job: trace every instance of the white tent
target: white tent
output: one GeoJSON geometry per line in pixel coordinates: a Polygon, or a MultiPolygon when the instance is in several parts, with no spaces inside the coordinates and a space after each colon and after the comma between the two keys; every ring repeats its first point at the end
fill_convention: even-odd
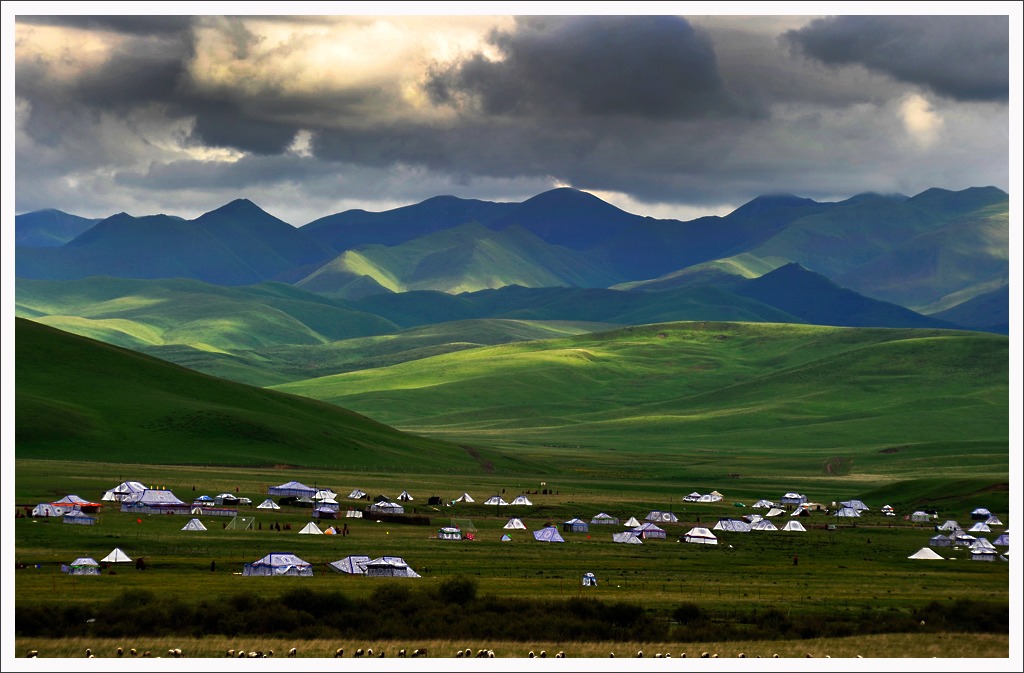
{"type": "Polygon", "coordinates": [[[996,546],[1004,546],[1009,547],[1009,538],[1008,536],[1009,532],[1007,531],[994,540],[993,545],[996,546]]]}
{"type": "Polygon", "coordinates": [[[929,543],[930,546],[945,546],[947,547],[953,545],[953,540],[951,537],[944,535],[940,533],[930,538],[929,543]]]}
{"type": "Polygon", "coordinates": [[[978,520],[972,527],[968,529],[968,532],[991,532],[991,528],[984,522],[978,520]]]}
{"type": "Polygon", "coordinates": [[[923,547],[915,553],[907,557],[910,559],[939,560],[943,560],[943,558],[928,547],[923,547]]]}
{"type": "Polygon", "coordinates": [[[271,553],[255,562],[245,564],[242,575],[247,576],[313,576],[313,566],[291,553],[271,553]]]}
{"type": "Polygon", "coordinates": [[[101,575],[98,562],[91,558],[87,557],[80,557],[67,566],[61,568],[70,575],[101,575]]]}
{"type": "Polygon", "coordinates": [[[393,502],[376,502],[368,508],[372,512],[378,512],[392,514],[403,514],[405,511],[403,506],[393,502]]]}
{"type": "Polygon", "coordinates": [[[417,578],[421,576],[414,571],[408,565],[401,557],[384,556],[379,558],[368,561],[364,564],[365,574],[368,576],[391,577],[406,577],[417,578]]]}
{"type": "Polygon", "coordinates": [[[986,508],[981,507],[974,509],[971,513],[972,518],[978,518],[976,519],[986,520],[990,515],[991,517],[991,512],[986,508]]]}
{"type": "Polygon", "coordinates": [[[360,499],[364,498],[367,494],[360,489],[357,488],[350,492],[350,493],[347,497],[350,499],[360,499]]]}
{"type": "Polygon", "coordinates": [[[507,506],[509,503],[499,496],[495,495],[486,500],[483,504],[485,505],[500,506],[507,506]]]}
{"type": "Polygon", "coordinates": [[[692,492],[683,498],[684,501],[691,502],[697,502],[701,496],[701,493],[694,491],[696,492],[692,492]]]}
{"type": "Polygon", "coordinates": [[[519,495],[509,504],[514,505],[527,506],[531,506],[534,504],[524,495],[519,495]]]}
{"type": "Polygon", "coordinates": [[[766,499],[761,499],[754,503],[752,507],[757,508],[770,508],[774,507],[774,503],[766,499]]]}
{"type": "Polygon", "coordinates": [[[938,527],[938,530],[947,530],[951,531],[960,530],[963,528],[954,520],[946,520],[942,525],[938,527]]]}
{"type": "Polygon", "coordinates": [[[763,519],[751,525],[752,530],[763,531],[777,531],[778,529],[769,519],[763,519]]]}
{"type": "Polygon", "coordinates": [[[790,520],[783,526],[781,530],[787,531],[806,532],[806,528],[797,520],[790,520]]]}
{"type": "Polygon", "coordinates": [[[323,534],[322,530],[317,526],[315,522],[311,521],[304,528],[299,531],[299,534],[323,534]]]}
{"type": "Polygon", "coordinates": [[[185,531],[206,531],[207,529],[204,525],[199,519],[193,518],[180,530],[185,531]]]}
{"type": "Polygon", "coordinates": [[[659,510],[653,510],[644,518],[648,521],[667,522],[677,522],[678,520],[677,516],[673,513],[659,510]]]}
{"type": "Polygon", "coordinates": [[[971,555],[971,560],[986,561],[994,561],[998,553],[995,549],[977,548],[972,547],[970,551],[971,555]]]}
{"type": "Polygon", "coordinates": [[[519,518],[513,517],[502,527],[505,529],[520,529],[525,530],[526,528],[524,523],[519,518]]]}
{"type": "Polygon", "coordinates": [[[269,496],[288,497],[286,496],[305,497],[312,497],[318,490],[296,481],[291,481],[277,486],[269,487],[267,493],[269,496]]]}
{"type": "Polygon", "coordinates": [[[637,527],[642,524],[634,517],[630,517],[623,525],[630,527],[637,527]]]}
{"type": "Polygon", "coordinates": [[[1002,526],[1004,525],[998,517],[992,514],[985,522],[988,526],[1002,526]]]}
{"type": "Polygon", "coordinates": [[[331,569],[340,572],[348,574],[365,574],[365,564],[371,560],[369,556],[363,555],[351,555],[342,559],[328,564],[331,569]]]}
{"type": "Polygon", "coordinates": [[[557,542],[564,543],[564,540],[557,529],[554,527],[546,527],[533,532],[535,540],[545,542],[557,542]]]}
{"type": "Polygon", "coordinates": [[[860,517],[860,513],[856,509],[849,507],[843,507],[835,512],[835,517],[860,517]]]}
{"type": "Polygon", "coordinates": [[[694,527],[684,535],[684,541],[688,543],[701,544],[708,544],[717,545],[718,541],[715,535],[709,530],[703,527],[694,527]]]}
{"type": "Polygon", "coordinates": [[[619,519],[608,514],[603,512],[601,512],[593,517],[590,524],[619,524],[619,519]]]}
{"type": "Polygon", "coordinates": [[[132,559],[127,556],[120,548],[115,548],[106,556],[100,562],[115,563],[123,563],[132,562],[132,559]]]}
{"type": "Polygon", "coordinates": [[[866,504],[859,500],[851,500],[849,501],[844,501],[840,503],[843,507],[849,507],[858,511],[866,511],[870,509],[866,504]]]}
{"type": "Polygon", "coordinates": [[[926,522],[930,520],[930,516],[926,512],[918,510],[919,511],[915,511],[910,515],[911,521],[916,522],[926,522]]]}
{"type": "Polygon", "coordinates": [[[257,509],[266,509],[277,510],[281,509],[280,506],[271,499],[267,497],[263,502],[256,506],[257,509]]]}
{"type": "Polygon", "coordinates": [[[462,540],[462,532],[459,528],[453,527],[443,527],[438,530],[437,538],[444,540],[462,540]]]}
{"type": "Polygon", "coordinates": [[[467,493],[464,493],[453,501],[457,503],[459,502],[472,503],[476,501],[467,493]]]}
{"type": "Polygon", "coordinates": [[[79,510],[73,510],[66,512],[61,521],[66,524],[89,525],[95,525],[98,520],[96,517],[92,517],[79,510]]]}
{"type": "Polygon", "coordinates": [[[329,489],[322,489],[318,490],[311,496],[313,500],[321,501],[325,500],[329,500],[334,501],[338,494],[332,490],[328,488],[329,489]]]}
{"type": "Polygon", "coordinates": [[[642,544],[642,541],[638,535],[633,531],[624,531],[619,533],[613,533],[612,538],[614,543],[637,544],[642,544]]]}
{"type": "Polygon", "coordinates": [[[346,510],[346,518],[363,518],[363,512],[358,510],[346,510]]]}
{"type": "Polygon", "coordinates": [[[403,490],[396,499],[399,501],[405,502],[414,500],[413,496],[410,495],[407,490],[403,490]]]}
{"type": "Polygon", "coordinates": [[[773,507],[766,513],[765,517],[770,517],[779,516],[785,513],[781,508],[773,507]]]}
{"type": "Polygon", "coordinates": [[[662,529],[652,522],[646,522],[632,530],[643,539],[666,539],[667,535],[666,531],[662,529]]]}
{"type": "Polygon", "coordinates": [[[504,542],[511,541],[512,538],[507,534],[503,534],[500,540],[500,541],[504,542]]]}
{"type": "Polygon", "coordinates": [[[58,517],[62,516],[72,508],[68,507],[58,506],[50,503],[39,503],[32,511],[31,517],[58,517]]]}
{"type": "Polygon", "coordinates": [[[731,519],[720,519],[713,528],[715,530],[719,530],[737,532],[749,532],[752,526],[748,523],[743,521],[731,519]]]}
{"type": "Polygon", "coordinates": [[[105,493],[102,500],[124,501],[134,494],[140,494],[147,489],[143,484],[137,481],[125,481],[105,493]]]}
{"type": "Polygon", "coordinates": [[[986,549],[989,550],[994,550],[994,545],[985,538],[982,537],[973,542],[970,547],[972,552],[978,550],[986,549]]]}

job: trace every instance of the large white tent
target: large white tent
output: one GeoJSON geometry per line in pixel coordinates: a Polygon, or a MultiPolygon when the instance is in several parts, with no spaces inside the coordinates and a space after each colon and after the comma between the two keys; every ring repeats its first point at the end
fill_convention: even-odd
{"type": "Polygon", "coordinates": [[[545,542],[564,542],[564,540],[556,527],[546,527],[533,532],[535,540],[545,542]]]}
{"type": "Polygon", "coordinates": [[[331,569],[346,574],[365,574],[365,564],[371,560],[369,556],[365,555],[351,555],[337,561],[327,564],[331,569]]]}
{"type": "Polygon", "coordinates": [[[483,503],[484,505],[499,506],[506,506],[510,504],[498,495],[494,495],[489,498],[483,503]]]}
{"type": "Polygon", "coordinates": [[[101,500],[108,501],[122,501],[128,498],[133,494],[137,493],[141,494],[147,487],[138,481],[126,481],[105,492],[101,500]]]}
{"type": "Polygon", "coordinates": [[[788,531],[802,532],[806,532],[806,528],[797,520],[789,520],[782,528],[781,530],[788,531]]]}
{"type": "Polygon", "coordinates": [[[505,529],[520,529],[524,530],[527,528],[520,518],[513,517],[502,527],[505,529]]]}
{"type": "Polygon", "coordinates": [[[751,525],[751,530],[762,531],[776,531],[779,529],[768,519],[762,519],[751,525]]]}
{"type": "Polygon", "coordinates": [[[383,556],[366,562],[364,566],[366,576],[391,577],[406,577],[417,578],[421,576],[411,568],[407,564],[402,557],[383,556]]]}
{"type": "Polygon", "coordinates": [[[666,531],[657,526],[652,522],[646,522],[633,529],[633,532],[640,536],[643,540],[652,539],[666,539],[667,535],[666,531]]]}
{"type": "Polygon", "coordinates": [[[368,494],[360,489],[357,488],[350,492],[350,493],[347,497],[350,499],[362,499],[368,494]]]}
{"type": "Polygon", "coordinates": [[[132,562],[132,559],[119,548],[114,548],[109,554],[99,561],[109,563],[123,563],[132,562]]]}
{"type": "Polygon", "coordinates": [[[203,523],[197,518],[193,518],[180,530],[185,531],[206,531],[207,529],[203,523]]]}
{"type": "Polygon", "coordinates": [[[407,490],[403,490],[396,499],[399,501],[406,502],[415,500],[407,490]]]}
{"type": "Polygon", "coordinates": [[[599,525],[604,524],[619,524],[619,519],[608,514],[604,512],[600,512],[592,518],[590,523],[599,525]]]}
{"type": "Polygon", "coordinates": [[[518,495],[509,505],[522,506],[531,506],[534,504],[524,495],[518,495]]]}
{"type": "Polygon", "coordinates": [[[317,526],[315,522],[311,521],[303,528],[299,532],[299,534],[323,534],[323,531],[317,526]]]}
{"type": "Polygon", "coordinates": [[[245,564],[243,570],[243,576],[313,576],[313,566],[291,553],[271,553],[254,562],[245,564]]]}
{"type": "Polygon", "coordinates": [[[748,523],[740,520],[730,519],[720,519],[713,527],[714,530],[719,530],[737,532],[750,532],[752,526],[748,523]]]}
{"type": "Polygon", "coordinates": [[[62,567],[62,570],[70,575],[99,575],[101,574],[98,562],[88,556],[76,559],[66,566],[62,567]]]}
{"type": "Polygon", "coordinates": [[[263,502],[256,506],[257,509],[262,509],[279,510],[282,508],[271,499],[267,497],[263,502]]]}
{"type": "Polygon", "coordinates": [[[753,508],[770,508],[774,507],[774,503],[766,499],[761,499],[752,505],[753,508]]]}
{"type": "Polygon", "coordinates": [[[991,528],[986,523],[982,521],[978,521],[968,529],[968,532],[991,532],[991,528]]]}
{"type": "Polygon", "coordinates": [[[711,531],[704,527],[694,527],[684,535],[683,540],[688,543],[718,545],[718,539],[711,531]]]}
{"type": "Polygon", "coordinates": [[[474,499],[467,493],[464,493],[453,501],[456,503],[460,502],[471,503],[475,503],[474,499]]]}
{"type": "Polygon", "coordinates": [[[642,524],[634,517],[630,517],[623,525],[630,527],[637,527],[642,524]]]}
{"type": "Polygon", "coordinates": [[[651,510],[645,518],[647,521],[658,522],[678,522],[678,518],[672,511],[651,510]]]}
{"type": "Polygon", "coordinates": [[[642,541],[638,535],[633,531],[624,531],[617,533],[613,533],[612,537],[614,543],[637,544],[642,544],[642,541]]]}
{"type": "Polygon", "coordinates": [[[915,553],[907,557],[910,559],[939,560],[943,560],[943,558],[928,547],[923,547],[915,553]]]}
{"type": "Polygon", "coordinates": [[[299,497],[311,497],[316,493],[318,489],[307,486],[297,481],[290,481],[277,486],[269,487],[267,494],[271,496],[286,497],[290,496],[299,497]]]}

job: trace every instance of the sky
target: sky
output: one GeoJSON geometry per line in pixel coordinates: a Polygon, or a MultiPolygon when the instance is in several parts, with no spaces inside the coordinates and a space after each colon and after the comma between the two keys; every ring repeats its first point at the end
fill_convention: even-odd
{"type": "Polygon", "coordinates": [[[1013,147],[1019,148],[1019,121],[1020,3],[1012,3],[551,3],[251,3],[145,3],[147,14],[123,14],[123,3],[89,3],[90,15],[64,3],[4,2],[5,44],[4,130],[17,172],[8,191],[16,214],[50,207],[88,217],[166,213],[190,218],[244,197],[295,226],[347,209],[385,210],[444,194],[490,201],[521,201],[558,186],[583,189],[635,214],[684,219],[729,212],[761,194],[786,193],[830,202],[868,191],[914,195],[934,186],[953,190],[993,185],[1009,192],[1013,147]]]}

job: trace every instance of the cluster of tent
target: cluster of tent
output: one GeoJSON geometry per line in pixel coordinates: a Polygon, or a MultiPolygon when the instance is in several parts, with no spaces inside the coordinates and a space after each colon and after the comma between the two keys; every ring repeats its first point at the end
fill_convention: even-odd
{"type": "MultiPolygon", "coordinates": [[[[997,546],[1009,547],[1009,530],[998,536],[994,542],[989,542],[988,538],[971,535],[972,532],[992,532],[992,527],[1002,527],[1003,523],[987,509],[980,508],[971,513],[975,522],[969,530],[964,530],[956,520],[949,520],[936,527],[936,531],[947,531],[949,534],[938,533],[929,540],[929,545],[907,558],[918,559],[941,559],[944,558],[930,547],[955,547],[964,546],[968,547],[971,560],[994,561],[999,554],[997,546]],[[986,516],[984,520],[975,517],[986,516]]],[[[1005,561],[1009,553],[1008,549],[1001,557],[1005,561]]]]}
{"type": "Polygon", "coordinates": [[[327,565],[336,572],[348,574],[384,577],[407,577],[416,578],[421,577],[401,557],[393,556],[384,556],[374,559],[364,555],[351,555],[327,565]]]}
{"type": "Polygon", "coordinates": [[[693,492],[683,497],[683,500],[687,502],[702,503],[712,503],[721,501],[724,496],[716,490],[708,494],[702,494],[698,492],[693,492]]]}
{"type": "Polygon", "coordinates": [[[101,574],[100,563],[131,563],[133,560],[119,548],[114,548],[111,552],[104,557],[98,562],[94,559],[90,557],[81,557],[76,559],[69,564],[62,565],[61,571],[70,575],[80,575],[89,576],[101,574]]]}

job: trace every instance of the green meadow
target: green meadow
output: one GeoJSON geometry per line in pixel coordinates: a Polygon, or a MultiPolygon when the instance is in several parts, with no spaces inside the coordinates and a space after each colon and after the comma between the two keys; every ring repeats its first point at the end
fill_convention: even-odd
{"type": "Polygon", "coordinates": [[[251,531],[227,528],[228,518],[202,516],[207,532],[181,532],[188,516],[124,514],[106,502],[95,527],[66,525],[55,519],[14,519],[17,651],[58,649],[57,638],[107,647],[115,636],[151,648],[173,636],[203,637],[202,652],[223,647],[226,637],[301,642],[378,642],[396,648],[431,642],[437,657],[456,647],[498,647],[508,657],[534,646],[575,648],[576,656],[599,656],[608,643],[725,643],[781,651],[785,657],[822,640],[853,657],[842,639],[904,634],[917,640],[879,640],[870,656],[914,656],[954,633],[995,634],[976,656],[1008,656],[1009,563],[972,561],[966,548],[937,548],[944,561],[908,560],[935,535],[934,524],[954,518],[967,528],[973,508],[986,507],[1010,525],[1007,338],[966,332],[712,323],[672,323],[478,348],[266,389],[224,381],[149,357],[18,319],[15,501],[20,510],[73,493],[93,501],[124,479],[171,489],[183,500],[230,491],[261,503],[269,487],[292,480],[337,491],[343,510],[370,504],[344,498],[354,488],[393,499],[404,489],[416,498],[408,507],[430,525],[344,517],[351,535],[298,535],[311,510],[290,505],[276,512],[244,508],[240,515],[254,517],[251,531]],[[791,491],[829,508],[842,499],[862,499],[872,510],[847,521],[818,511],[801,519],[808,532],[718,532],[718,546],[679,542],[688,529],[753,512],[752,503],[791,491]],[[537,543],[530,531],[603,512],[642,520],[650,510],[671,510],[680,521],[664,525],[668,538],[631,546],[610,541],[624,527],[592,525],[588,533],[562,533],[566,543],[537,543]],[[371,578],[336,574],[325,565],[351,554],[403,556],[421,579],[371,578]],[[316,567],[312,578],[253,578],[240,576],[244,565],[274,551],[293,552],[316,567]],[[81,556],[103,557],[116,546],[148,566],[112,567],[99,577],[69,577],[59,567],[81,556]],[[133,633],[109,606],[134,601],[160,616],[147,633],[133,633]],[[439,541],[436,529],[454,523],[474,532],[475,540],[439,541]],[[484,506],[491,494],[509,501],[523,492],[534,502],[530,507],[484,506]],[[685,494],[722,492],[719,503],[686,503],[685,494]],[[904,518],[919,508],[937,512],[931,523],[914,523],[904,518]],[[200,634],[194,625],[202,613],[223,619],[200,634]],[[505,531],[510,516],[522,517],[528,531],[505,531]],[[598,587],[581,586],[584,571],[598,576],[598,587]],[[466,491],[477,503],[448,504],[466,491]],[[879,514],[884,503],[897,508],[896,518],[879,514]],[[532,620],[520,617],[533,605],[543,608],[532,620]],[[396,619],[364,619],[375,610],[396,619]]]}

